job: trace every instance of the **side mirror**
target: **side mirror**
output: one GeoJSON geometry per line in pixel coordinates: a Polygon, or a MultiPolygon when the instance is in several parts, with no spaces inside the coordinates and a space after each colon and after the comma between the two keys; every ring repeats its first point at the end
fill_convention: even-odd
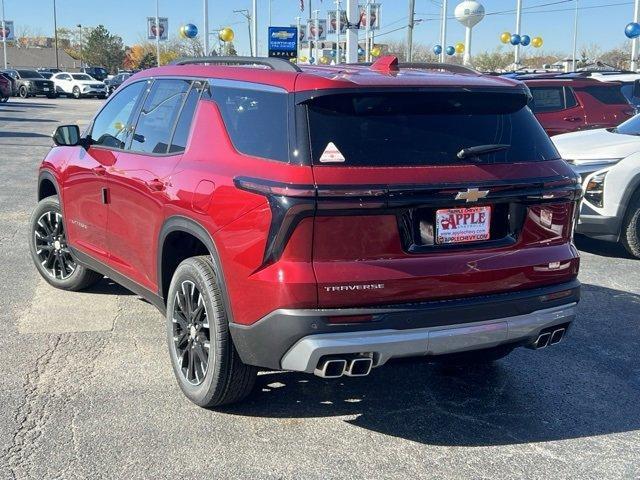
{"type": "Polygon", "coordinates": [[[52,137],[55,145],[60,146],[75,146],[80,145],[80,131],[78,125],[65,125],[57,127],[52,137]]]}

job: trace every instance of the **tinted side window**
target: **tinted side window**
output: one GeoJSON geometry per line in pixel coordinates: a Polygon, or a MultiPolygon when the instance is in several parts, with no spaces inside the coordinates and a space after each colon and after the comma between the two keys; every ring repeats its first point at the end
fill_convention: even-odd
{"type": "Polygon", "coordinates": [[[200,89],[195,88],[195,85],[189,92],[179,117],[169,149],[169,153],[173,153],[183,151],[185,150],[192,123],[193,117],[200,95],[200,89]]]}
{"type": "Polygon", "coordinates": [[[213,97],[219,108],[227,130],[236,149],[242,153],[259,157],[288,162],[287,93],[247,90],[238,88],[218,87],[214,85],[212,89],[213,97]]]}
{"type": "Polygon", "coordinates": [[[149,93],[141,110],[130,147],[132,151],[161,154],[167,153],[173,129],[178,115],[190,86],[190,81],[179,79],[173,80],[156,80],[149,93]]]}
{"type": "Polygon", "coordinates": [[[573,92],[573,89],[569,87],[565,87],[565,96],[566,108],[572,108],[578,105],[578,103],[576,98],[573,92]]]}
{"type": "Polygon", "coordinates": [[[602,103],[609,105],[615,105],[626,104],[628,103],[621,90],[616,87],[611,87],[595,86],[593,87],[587,87],[583,89],[587,93],[595,98],[602,103]]]}
{"type": "Polygon", "coordinates": [[[91,137],[95,144],[113,148],[124,149],[128,135],[132,128],[134,108],[144,91],[147,84],[146,82],[137,82],[130,85],[126,88],[118,91],[94,120],[91,137]]]}
{"type": "Polygon", "coordinates": [[[556,111],[564,109],[564,91],[563,87],[538,87],[538,88],[530,88],[533,98],[530,108],[536,113],[556,111]]]}

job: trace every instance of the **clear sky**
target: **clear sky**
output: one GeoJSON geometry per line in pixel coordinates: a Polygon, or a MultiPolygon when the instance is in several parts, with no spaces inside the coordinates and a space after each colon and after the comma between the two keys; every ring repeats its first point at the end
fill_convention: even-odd
{"type": "MultiPolygon", "coordinates": [[[[571,52],[575,2],[579,1],[580,12],[578,45],[596,44],[606,49],[621,45],[626,40],[622,29],[633,17],[633,0],[523,0],[522,32],[534,36],[542,36],[545,42],[542,50],[549,52],[571,52]]],[[[145,36],[146,17],[155,15],[155,0],[57,0],[58,26],[72,27],[79,23],[90,27],[102,23],[112,32],[122,36],[126,44],[136,43],[145,36]]],[[[500,45],[498,36],[501,32],[515,30],[515,0],[483,0],[487,16],[474,30],[472,51],[491,50],[500,45]]],[[[53,30],[53,0],[4,0],[6,20],[14,20],[18,33],[21,26],[26,26],[44,35],[51,35],[53,30]]],[[[236,33],[236,47],[240,54],[248,53],[248,38],[246,20],[232,10],[251,8],[251,0],[210,0],[210,29],[215,29],[219,26],[231,26],[236,33]]],[[[159,0],[161,16],[168,16],[171,34],[176,34],[180,25],[193,22],[202,31],[202,12],[203,0],[159,0]]],[[[404,39],[408,14],[408,0],[380,0],[382,4],[380,42],[390,39],[404,39]]],[[[416,0],[416,19],[424,19],[414,30],[414,41],[426,44],[438,43],[440,0],[416,0]]],[[[271,0],[273,24],[279,26],[295,24],[295,17],[301,14],[298,0],[271,0]]],[[[258,0],[258,9],[260,52],[264,52],[269,0],[258,0]]],[[[448,25],[448,44],[464,41],[464,30],[455,19],[450,19],[448,25]]],[[[334,8],[335,0],[305,0],[304,16],[308,16],[308,2],[312,1],[314,9],[318,8],[322,18],[328,8],[334,8]]],[[[449,0],[449,16],[452,16],[457,0],[449,0]]]]}

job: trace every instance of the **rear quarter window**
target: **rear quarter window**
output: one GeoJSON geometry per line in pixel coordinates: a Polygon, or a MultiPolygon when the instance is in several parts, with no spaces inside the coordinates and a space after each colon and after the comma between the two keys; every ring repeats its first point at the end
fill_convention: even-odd
{"type": "Polygon", "coordinates": [[[535,113],[540,113],[556,111],[565,109],[565,95],[563,87],[534,87],[530,89],[532,96],[532,100],[530,106],[535,113]]]}
{"type": "Polygon", "coordinates": [[[593,97],[600,102],[609,105],[622,105],[629,104],[620,87],[592,86],[594,87],[587,87],[579,90],[585,92],[593,97]]]}
{"type": "Polygon", "coordinates": [[[288,151],[287,94],[277,92],[212,86],[210,95],[217,105],[222,115],[225,126],[234,146],[240,153],[285,162],[289,160],[288,151]]]}

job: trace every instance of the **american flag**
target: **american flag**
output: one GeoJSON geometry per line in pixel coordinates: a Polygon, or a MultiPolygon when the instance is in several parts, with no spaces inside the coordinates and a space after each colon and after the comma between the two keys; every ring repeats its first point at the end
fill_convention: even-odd
{"type": "Polygon", "coordinates": [[[304,0],[300,0],[300,10],[303,11],[304,11],[304,0]]]}

